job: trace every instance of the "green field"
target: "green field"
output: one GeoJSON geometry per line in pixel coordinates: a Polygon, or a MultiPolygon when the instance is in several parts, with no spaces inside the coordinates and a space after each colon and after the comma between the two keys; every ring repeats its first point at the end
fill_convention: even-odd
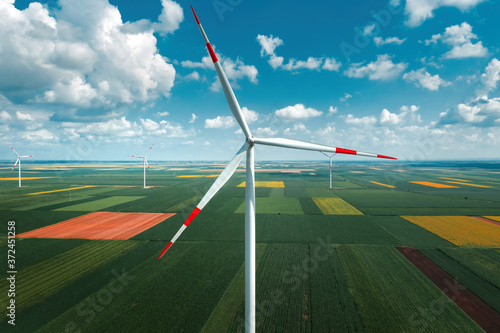
{"type": "MultiPolygon", "coordinates": [[[[17,188],[17,181],[1,181],[0,186],[0,245],[2,249],[0,278],[1,332],[240,332],[244,326],[244,276],[245,188],[236,187],[245,180],[244,172],[237,172],[205,207],[161,260],[155,258],[186,220],[215,179],[204,177],[177,177],[181,175],[208,175],[220,173],[221,165],[206,163],[151,163],[147,189],[142,188],[142,170],[132,163],[110,163],[38,164],[22,164],[31,177],[55,177],[23,181],[23,188],[17,188]],[[7,323],[6,307],[9,302],[7,276],[7,221],[15,221],[17,235],[96,211],[177,214],[128,240],[47,239],[16,239],[16,329],[7,323]],[[28,194],[90,185],[94,187],[35,195],[28,194]]],[[[478,164],[474,167],[427,165],[380,163],[344,163],[334,166],[333,189],[329,188],[329,161],[296,163],[265,162],[260,165],[255,180],[284,182],[285,188],[256,187],[257,332],[482,332],[481,328],[396,249],[396,245],[414,247],[460,282],[492,308],[500,313],[500,248],[460,247],[401,217],[411,215],[500,216],[500,172],[500,165],[478,164]],[[416,184],[409,181],[424,181],[454,185],[458,188],[440,189],[416,184]],[[307,172],[297,173],[265,172],[269,169],[313,169],[314,176],[307,172]],[[490,188],[447,183],[447,178],[464,179],[490,188]],[[349,215],[334,215],[340,203],[353,208],[349,215]],[[439,313],[429,312],[438,300],[441,306],[439,313]],[[393,186],[384,188],[373,181],[393,186]]],[[[8,168],[0,169],[0,177],[9,177],[8,168]]]]}

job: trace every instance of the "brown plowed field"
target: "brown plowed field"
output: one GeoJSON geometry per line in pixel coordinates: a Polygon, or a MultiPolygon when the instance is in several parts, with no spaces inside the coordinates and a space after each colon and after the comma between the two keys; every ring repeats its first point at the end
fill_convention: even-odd
{"type": "Polygon", "coordinates": [[[461,284],[433,262],[416,249],[408,247],[395,247],[399,252],[425,275],[445,294],[467,314],[472,319],[482,328],[487,332],[500,332],[500,314],[493,309],[478,297],[461,284]]]}
{"type": "Polygon", "coordinates": [[[17,237],[28,238],[60,238],[71,239],[75,238],[82,239],[108,239],[123,240],[128,239],[152,227],[170,217],[175,213],[133,213],[99,212],[94,212],[52,225],[24,233],[17,235],[17,237]]]}

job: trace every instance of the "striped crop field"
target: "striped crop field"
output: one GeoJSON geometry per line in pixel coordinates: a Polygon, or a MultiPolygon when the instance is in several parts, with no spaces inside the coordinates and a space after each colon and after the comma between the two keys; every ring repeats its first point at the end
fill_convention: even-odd
{"type": "Polygon", "coordinates": [[[437,188],[458,188],[458,186],[454,186],[450,185],[437,183],[424,181],[410,181],[408,182],[413,183],[426,186],[437,188]]]}
{"type": "Polygon", "coordinates": [[[496,247],[500,246],[500,227],[468,216],[401,216],[405,219],[426,229],[456,245],[460,246],[483,247],[496,247]]]}
{"type": "MultiPolygon", "coordinates": [[[[99,267],[115,259],[139,244],[139,242],[129,241],[91,241],[46,260],[25,268],[18,272],[16,283],[16,292],[23,295],[16,300],[16,309],[20,311],[33,305],[54,294],[63,289],[74,281],[88,274],[99,267]]],[[[8,285],[6,280],[3,280],[0,285],[0,304],[5,307],[8,301],[7,296],[8,285]]]]}
{"type": "Polygon", "coordinates": [[[374,181],[370,181],[371,183],[382,186],[390,188],[395,188],[395,186],[381,183],[379,182],[374,181]]]}
{"type": "MultiPolygon", "coordinates": [[[[301,206],[300,202],[297,197],[257,197],[255,203],[256,213],[261,214],[296,214],[303,215],[304,212],[301,206]]],[[[245,202],[242,202],[241,204],[235,212],[241,214],[245,213],[245,202]]]]}
{"type": "Polygon", "coordinates": [[[144,196],[113,196],[108,198],[87,202],[83,203],[74,205],[66,206],[55,210],[58,211],[95,211],[111,207],[116,205],[125,203],[133,201],[140,199],[145,198],[144,196]]]}
{"type": "Polygon", "coordinates": [[[363,215],[363,213],[358,210],[354,207],[345,201],[340,198],[332,197],[315,197],[313,199],[316,204],[325,215],[363,215]]]}
{"type": "MultiPolygon", "coordinates": [[[[279,188],[284,188],[285,186],[283,181],[255,181],[255,187],[260,187],[279,188]]],[[[245,181],[240,184],[236,187],[246,187],[246,183],[245,181]]]]}
{"type": "Polygon", "coordinates": [[[452,301],[447,299],[437,287],[392,247],[355,246],[349,245],[339,245],[337,251],[342,267],[346,275],[349,288],[352,292],[366,332],[481,332],[480,327],[457,306],[452,301]],[[439,312],[429,311],[435,304],[439,304],[439,312]]]}

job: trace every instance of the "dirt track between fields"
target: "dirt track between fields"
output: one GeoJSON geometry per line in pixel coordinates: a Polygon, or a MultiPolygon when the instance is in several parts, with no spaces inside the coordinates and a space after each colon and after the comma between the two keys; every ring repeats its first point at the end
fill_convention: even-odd
{"type": "Polygon", "coordinates": [[[416,249],[409,247],[395,247],[399,252],[425,275],[445,294],[456,304],[473,320],[482,328],[487,332],[500,332],[500,314],[493,309],[487,304],[446,272],[416,249]]]}

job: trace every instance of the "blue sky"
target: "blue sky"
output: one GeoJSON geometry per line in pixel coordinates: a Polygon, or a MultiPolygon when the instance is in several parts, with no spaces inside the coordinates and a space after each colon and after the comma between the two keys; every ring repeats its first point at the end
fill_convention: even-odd
{"type": "MultiPolygon", "coordinates": [[[[327,1],[246,1],[242,0],[176,1],[65,0],[42,2],[0,0],[0,127],[0,159],[14,159],[9,143],[21,154],[35,154],[40,159],[126,160],[128,154],[141,154],[154,142],[150,160],[229,160],[245,139],[231,116],[203,41],[188,5],[193,5],[223,66],[255,136],[291,138],[398,157],[403,160],[497,158],[500,141],[500,60],[497,15],[500,11],[499,2],[478,0],[408,0],[331,2],[327,1]]],[[[320,153],[262,147],[255,152],[257,160],[322,159],[320,153]]]]}

